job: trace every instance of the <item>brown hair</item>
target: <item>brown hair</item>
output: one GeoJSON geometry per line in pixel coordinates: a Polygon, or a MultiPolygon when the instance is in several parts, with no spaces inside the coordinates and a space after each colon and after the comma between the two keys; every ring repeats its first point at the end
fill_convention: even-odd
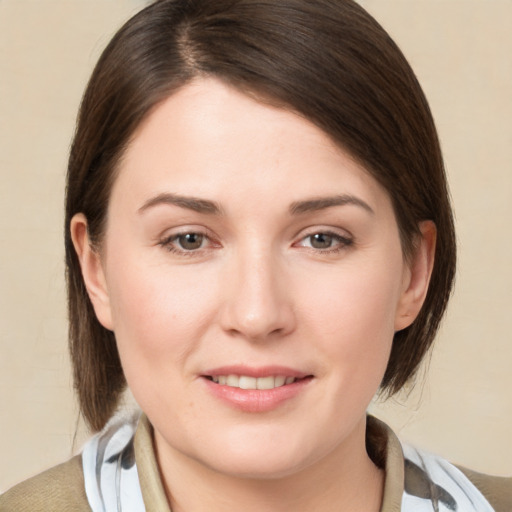
{"type": "Polygon", "coordinates": [[[250,94],[300,113],[328,133],[338,144],[354,156],[387,190],[393,202],[405,256],[412,253],[420,220],[432,219],[438,227],[435,264],[427,297],[419,316],[410,327],[396,333],[382,388],[391,394],[399,390],[415,372],[433,340],[450,295],[455,269],[455,235],[442,157],[434,123],[426,100],[414,74],[401,52],[380,25],[353,0],[159,0],[138,13],[119,30],[103,53],[91,77],[82,102],[68,166],[65,231],[71,354],[73,360],[75,385],[83,415],[93,430],[101,429],[115,409],[126,384],[113,333],[102,327],[96,318],[83,283],[79,263],[70,238],[70,220],[78,211],[85,214],[92,243],[100,246],[111,189],[120,160],[136,128],[156,105],[197,76],[214,76],[250,94]]]}

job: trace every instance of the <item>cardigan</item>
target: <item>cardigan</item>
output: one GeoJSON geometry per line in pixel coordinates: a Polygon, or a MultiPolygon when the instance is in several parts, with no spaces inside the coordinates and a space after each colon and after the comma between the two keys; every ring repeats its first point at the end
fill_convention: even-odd
{"type": "MultiPolygon", "coordinates": [[[[91,512],[86,494],[82,466],[82,456],[78,455],[67,462],[42,473],[12,488],[0,497],[0,512],[48,512],[91,512]]],[[[367,449],[374,462],[385,469],[385,479],[382,505],[379,512],[400,512],[404,488],[418,489],[421,493],[421,481],[415,481],[415,471],[405,471],[407,463],[399,440],[389,427],[377,419],[369,416],[367,430],[367,449]]],[[[134,450],[142,496],[147,511],[171,512],[161,479],[153,447],[153,429],[146,416],[142,415],[137,427],[134,439],[134,450]]],[[[483,475],[463,468],[459,468],[486,498],[496,512],[512,512],[512,478],[483,475]]]]}

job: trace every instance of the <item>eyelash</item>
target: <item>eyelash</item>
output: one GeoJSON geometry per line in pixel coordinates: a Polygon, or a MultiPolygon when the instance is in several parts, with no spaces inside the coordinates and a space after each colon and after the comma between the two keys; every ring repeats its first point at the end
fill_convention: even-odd
{"type": "Polygon", "coordinates": [[[177,254],[181,256],[189,257],[198,255],[205,249],[204,247],[188,250],[183,248],[179,248],[173,245],[179,238],[184,237],[188,235],[193,235],[203,237],[204,240],[212,245],[211,237],[207,233],[200,231],[191,230],[173,234],[165,238],[157,243],[169,252],[177,254]]]}
{"type": "MultiPolygon", "coordinates": [[[[304,236],[297,242],[292,245],[302,247],[310,251],[321,254],[335,254],[341,252],[354,244],[354,239],[349,236],[344,236],[332,231],[326,230],[318,230],[304,236]],[[336,247],[323,249],[312,247],[311,245],[307,246],[301,245],[305,241],[309,239],[311,244],[312,237],[319,235],[326,237],[331,237],[333,242],[337,243],[336,247]]],[[[204,241],[220,248],[220,244],[213,243],[210,236],[206,233],[201,231],[195,231],[191,230],[173,234],[159,241],[158,244],[169,252],[187,257],[192,257],[201,254],[208,247],[200,247],[196,249],[191,249],[179,248],[174,245],[180,238],[189,235],[193,235],[203,237],[202,243],[204,241]]]]}
{"type": "Polygon", "coordinates": [[[321,249],[310,246],[301,246],[316,253],[323,254],[336,254],[341,252],[345,250],[354,244],[354,240],[352,237],[340,235],[340,234],[333,231],[327,230],[317,230],[302,237],[298,244],[300,244],[309,239],[311,243],[311,238],[317,235],[322,235],[326,237],[331,237],[333,242],[337,244],[335,247],[331,247],[326,249],[321,249]]]}

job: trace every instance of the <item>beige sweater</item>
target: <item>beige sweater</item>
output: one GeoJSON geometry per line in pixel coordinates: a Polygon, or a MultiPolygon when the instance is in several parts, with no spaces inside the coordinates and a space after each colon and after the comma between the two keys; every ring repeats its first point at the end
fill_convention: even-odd
{"type": "MultiPolygon", "coordinates": [[[[81,457],[77,456],[72,459],[16,486],[0,497],[0,512],[90,512],[84,488],[81,457]]],[[[153,449],[152,438],[152,427],[144,415],[139,424],[135,438],[135,454],[142,493],[147,512],[171,512],[163,487],[153,449]]],[[[400,443],[392,431],[380,421],[371,418],[369,423],[373,432],[372,439],[381,439],[382,447],[377,447],[374,451],[383,455],[386,475],[383,501],[380,512],[400,512],[402,495],[404,491],[404,459],[400,443]]],[[[480,474],[460,468],[487,499],[497,512],[512,512],[512,478],[494,477],[480,474]]]]}

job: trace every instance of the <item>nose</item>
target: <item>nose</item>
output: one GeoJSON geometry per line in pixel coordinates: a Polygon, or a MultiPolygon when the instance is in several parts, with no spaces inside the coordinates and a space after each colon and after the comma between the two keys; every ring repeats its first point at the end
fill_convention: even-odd
{"type": "Polygon", "coordinates": [[[286,335],[293,331],[296,323],[291,292],[286,282],[285,273],[272,255],[261,252],[258,254],[248,251],[252,254],[238,255],[236,263],[230,269],[225,287],[226,294],[221,315],[222,328],[231,334],[253,341],[259,341],[281,337],[286,335]]]}

